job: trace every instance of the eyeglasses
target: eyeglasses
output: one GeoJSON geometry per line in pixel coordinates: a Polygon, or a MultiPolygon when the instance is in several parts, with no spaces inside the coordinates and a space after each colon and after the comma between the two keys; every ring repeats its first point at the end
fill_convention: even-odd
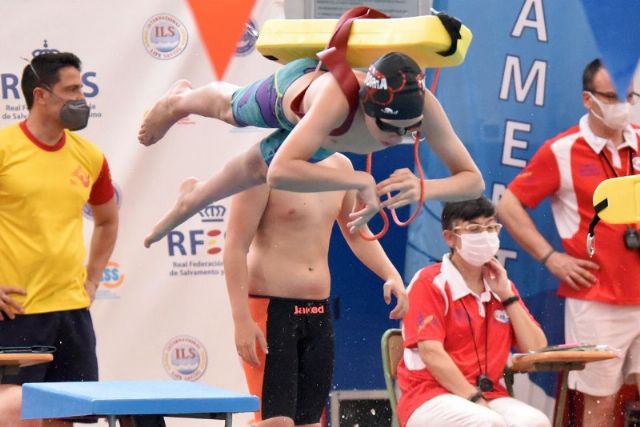
{"type": "Polygon", "coordinates": [[[422,120],[407,127],[398,127],[382,121],[380,118],[376,117],[375,122],[377,126],[381,131],[386,132],[391,132],[395,133],[400,136],[404,136],[408,133],[419,131],[422,123],[422,120]]]}
{"type": "MultiPolygon", "coordinates": [[[[619,101],[617,95],[613,92],[602,92],[594,90],[590,90],[589,92],[595,95],[599,95],[609,102],[614,103],[619,101]]],[[[630,92],[627,94],[626,101],[632,105],[636,105],[640,100],[640,94],[636,92],[630,92]]]]}
{"type": "Polygon", "coordinates": [[[481,233],[485,231],[499,233],[503,226],[499,223],[493,223],[484,225],[480,224],[471,223],[463,226],[458,226],[453,228],[454,231],[458,230],[462,230],[467,233],[473,234],[477,234],[481,233]]]}

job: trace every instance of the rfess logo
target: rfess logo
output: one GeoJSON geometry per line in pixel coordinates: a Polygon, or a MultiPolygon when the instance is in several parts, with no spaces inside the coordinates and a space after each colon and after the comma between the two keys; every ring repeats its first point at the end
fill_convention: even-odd
{"type": "Polygon", "coordinates": [[[222,205],[213,204],[206,207],[199,212],[200,226],[196,228],[186,227],[181,230],[171,230],[166,236],[168,255],[171,260],[171,266],[168,273],[169,277],[202,276],[224,276],[223,260],[220,255],[223,249],[224,238],[225,234],[224,221],[227,208],[222,205]]]}
{"type": "Polygon", "coordinates": [[[96,293],[96,300],[113,300],[120,299],[120,293],[119,291],[123,284],[125,279],[125,275],[122,270],[120,265],[115,261],[110,260],[107,264],[103,271],[99,286],[96,293]]]}
{"type": "MultiPolygon", "coordinates": [[[[172,230],[167,235],[168,253],[171,257],[180,255],[184,256],[191,255],[196,255],[204,250],[207,254],[214,255],[222,251],[223,228],[218,226],[214,228],[207,226],[207,228],[192,229],[187,231],[172,230]]],[[[199,212],[199,216],[203,224],[215,223],[219,224],[223,223],[226,213],[226,207],[222,205],[212,205],[207,206],[199,212]]]]}
{"type": "Polygon", "coordinates": [[[207,353],[203,344],[195,338],[187,335],[181,335],[172,338],[164,347],[162,359],[164,368],[171,378],[178,380],[185,380],[194,381],[200,378],[206,370],[207,366],[207,353]]]}
{"type": "Polygon", "coordinates": [[[107,265],[103,271],[103,274],[100,283],[101,286],[110,289],[114,289],[120,287],[123,282],[125,278],[124,274],[120,270],[120,266],[117,262],[113,261],[108,261],[107,265]]]}

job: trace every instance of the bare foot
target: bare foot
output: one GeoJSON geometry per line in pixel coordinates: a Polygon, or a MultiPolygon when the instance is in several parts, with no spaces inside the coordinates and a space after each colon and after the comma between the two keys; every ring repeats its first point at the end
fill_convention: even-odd
{"type": "Polygon", "coordinates": [[[191,90],[191,83],[186,80],[182,79],[175,82],[171,87],[155,104],[145,115],[138,133],[138,139],[140,143],[146,146],[152,145],[161,139],[173,124],[182,118],[188,115],[176,110],[175,104],[181,95],[191,90]]]}
{"type": "Polygon", "coordinates": [[[173,207],[153,228],[144,240],[144,245],[147,249],[154,243],[160,240],[167,235],[169,231],[181,224],[193,215],[188,210],[186,199],[201,182],[196,178],[192,177],[186,179],[181,185],[179,190],[178,199],[173,207]]]}

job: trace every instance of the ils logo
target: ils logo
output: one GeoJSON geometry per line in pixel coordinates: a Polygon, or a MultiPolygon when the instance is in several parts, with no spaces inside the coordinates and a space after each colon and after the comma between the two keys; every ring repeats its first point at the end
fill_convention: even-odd
{"type": "Polygon", "coordinates": [[[194,381],[200,378],[206,370],[207,366],[207,353],[205,347],[199,340],[187,335],[181,335],[173,338],[164,346],[162,359],[164,368],[171,378],[178,380],[185,380],[194,381]]]}
{"type": "MultiPolygon", "coordinates": [[[[114,190],[114,195],[116,199],[117,208],[120,209],[121,204],[122,200],[122,191],[118,185],[114,182],[112,182],[112,183],[114,190]]],[[[83,214],[85,218],[89,220],[93,220],[93,216],[91,207],[87,202],[83,207],[83,214]]]]}
{"type": "Polygon", "coordinates": [[[223,231],[222,227],[226,213],[226,207],[222,205],[209,205],[199,212],[199,217],[202,223],[207,228],[201,228],[189,230],[185,232],[176,230],[167,233],[168,252],[171,257],[178,255],[196,255],[203,252],[203,251],[210,255],[219,254],[222,250],[223,231]],[[209,226],[210,223],[213,227],[209,226]]]}
{"type": "Polygon", "coordinates": [[[143,29],[143,44],[147,52],[153,57],[160,60],[168,60],[174,58],[183,52],[187,45],[188,41],[188,33],[185,26],[174,16],[167,14],[157,14],[148,19],[145,23],[143,29]]]}
{"type": "Polygon", "coordinates": [[[236,47],[236,56],[245,56],[250,54],[254,50],[258,36],[258,31],[257,26],[253,20],[249,20],[246,25],[245,31],[242,36],[236,47]]]}

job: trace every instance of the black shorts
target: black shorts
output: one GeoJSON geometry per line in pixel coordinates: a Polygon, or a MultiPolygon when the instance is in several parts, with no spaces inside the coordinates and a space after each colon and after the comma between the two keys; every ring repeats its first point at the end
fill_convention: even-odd
{"type": "Polygon", "coordinates": [[[293,419],[296,425],[318,423],[327,400],[331,386],[334,360],[334,337],[331,317],[327,300],[318,301],[260,297],[251,296],[250,303],[253,318],[265,334],[269,350],[266,356],[260,351],[261,366],[256,368],[244,363],[245,372],[251,393],[260,396],[261,410],[257,418],[263,420],[279,416],[287,417],[293,419]]]}
{"type": "Polygon", "coordinates": [[[2,384],[21,384],[29,382],[88,381],[98,381],[98,369],[96,353],[96,340],[90,313],[87,309],[75,310],[25,315],[17,315],[14,320],[6,319],[0,322],[0,346],[28,346],[39,345],[55,347],[54,360],[50,363],[21,368],[17,375],[5,375],[2,379],[2,384]]]}

